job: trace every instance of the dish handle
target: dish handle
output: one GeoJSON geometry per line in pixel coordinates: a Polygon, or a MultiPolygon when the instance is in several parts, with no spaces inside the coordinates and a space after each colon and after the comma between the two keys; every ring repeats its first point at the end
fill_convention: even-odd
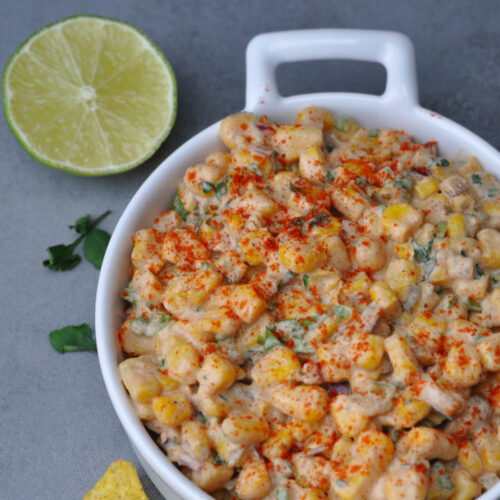
{"type": "Polygon", "coordinates": [[[275,76],[276,67],[281,63],[324,59],[347,59],[382,63],[386,70],[387,79],[384,93],[377,98],[401,105],[412,106],[418,105],[418,93],[415,60],[413,44],[407,36],[397,32],[369,30],[335,29],[312,29],[266,33],[256,36],[249,42],[246,52],[246,110],[257,110],[259,106],[276,104],[287,99],[280,95],[275,76]]]}

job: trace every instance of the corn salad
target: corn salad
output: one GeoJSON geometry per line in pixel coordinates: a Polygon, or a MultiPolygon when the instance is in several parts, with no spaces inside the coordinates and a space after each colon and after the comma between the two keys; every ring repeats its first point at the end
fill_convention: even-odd
{"type": "Polygon", "coordinates": [[[362,128],[353,120],[313,106],[300,112],[295,123],[282,125],[244,111],[223,119],[220,136],[228,150],[207,155],[204,163],[188,166],[171,210],[159,215],[152,228],[139,230],[134,237],[131,281],[122,296],[130,303],[118,337],[127,356],[118,370],[139,416],[170,459],[191,480],[218,499],[261,500],[472,500],[497,483],[500,463],[500,183],[473,157],[455,161],[439,155],[436,142],[418,143],[402,130],[362,128]]]}

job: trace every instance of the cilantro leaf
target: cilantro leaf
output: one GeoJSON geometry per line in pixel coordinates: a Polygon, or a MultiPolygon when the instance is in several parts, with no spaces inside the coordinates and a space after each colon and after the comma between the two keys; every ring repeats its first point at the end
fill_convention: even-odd
{"type": "Polygon", "coordinates": [[[83,247],[84,256],[99,270],[101,267],[105,252],[110,239],[110,234],[103,230],[93,227],[88,233],[85,239],[83,247]]]}
{"type": "MultiPolygon", "coordinates": [[[[86,215],[77,219],[74,225],[68,226],[81,235],[72,243],[68,245],[62,244],[52,246],[48,248],[49,258],[43,261],[43,265],[54,271],[64,271],[73,269],[81,260],[80,256],[73,251],[85,238],[84,251],[85,256],[98,268],[96,263],[88,257],[85,248],[90,234],[94,231],[98,231],[107,234],[106,247],[109,240],[109,234],[104,231],[95,229],[98,223],[112,212],[108,210],[92,222],[90,215],[86,215]]],[[[89,244],[92,249],[96,243],[91,241],[89,244]]],[[[96,235],[91,235],[91,240],[96,240],[96,235]]],[[[104,237],[99,236],[100,240],[104,237]]]]}
{"type": "Polygon", "coordinates": [[[214,188],[215,187],[213,183],[208,181],[202,181],[202,183],[201,184],[203,193],[207,194],[211,192],[214,188]]]}
{"type": "Polygon", "coordinates": [[[480,175],[478,174],[472,174],[471,177],[473,183],[476,184],[482,184],[482,180],[480,175]]]}
{"type": "Polygon", "coordinates": [[[68,227],[71,229],[75,229],[76,232],[80,234],[86,234],[88,231],[90,223],[91,217],[89,214],[86,215],[76,220],[75,224],[68,227]]]}
{"type": "Polygon", "coordinates": [[[308,289],[309,287],[309,276],[305,274],[302,277],[303,284],[305,289],[308,289]]]}
{"type": "MultiPolygon", "coordinates": [[[[81,261],[81,257],[77,254],[73,253],[76,247],[75,243],[69,245],[60,244],[48,248],[49,258],[43,261],[43,265],[54,271],[64,271],[73,269],[81,261]]],[[[76,241],[79,243],[83,237],[81,237],[76,241]]]]}
{"type": "Polygon", "coordinates": [[[447,222],[441,221],[436,227],[436,236],[440,238],[442,238],[446,235],[447,227],[447,222]]]}
{"type": "Polygon", "coordinates": [[[85,323],[80,325],[70,325],[54,331],[50,332],[49,337],[51,345],[60,353],[64,353],[82,350],[96,351],[97,349],[95,341],[91,337],[91,330],[88,324],[85,323]]]}
{"type": "Polygon", "coordinates": [[[350,317],[352,312],[350,308],[345,306],[339,305],[335,305],[334,308],[336,320],[344,320],[350,317]]]}
{"type": "Polygon", "coordinates": [[[475,312],[481,312],[482,310],[482,308],[480,304],[472,300],[469,299],[465,301],[464,304],[469,310],[471,310],[475,312]]]}
{"type": "Polygon", "coordinates": [[[339,116],[335,118],[335,127],[340,131],[345,131],[346,127],[347,123],[348,125],[349,118],[339,116]]]}
{"type": "Polygon", "coordinates": [[[378,129],[369,129],[367,133],[367,136],[371,138],[373,138],[378,137],[379,133],[378,129]]]}
{"type": "Polygon", "coordinates": [[[181,218],[184,221],[186,221],[187,216],[189,213],[185,208],[181,199],[180,198],[179,194],[177,193],[173,203],[173,208],[181,218]]]}

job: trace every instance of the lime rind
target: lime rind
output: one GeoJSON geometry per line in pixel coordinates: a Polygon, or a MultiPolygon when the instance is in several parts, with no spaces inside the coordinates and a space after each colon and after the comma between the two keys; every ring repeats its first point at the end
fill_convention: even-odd
{"type": "Polygon", "coordinates": [[[2,95],[4,106],[4,115],[11,130],[18,141],[31,157],[37,161],[51,168],[82,176],[99,176],[116,174],[128,171],[143,163],[151,157],[159,148],[169,134],[175,122],[177,115],[177,83],[174,71],[170,63],[162,52],[152,40],[146,34],[136,27],[124,21],[103,16],[82,14],[67,17],[46,25],[33,33],[23,42],[9,58],[5,66],[2,77],[2,95]],[[117,165],[108,165],[104,167],[82,167],[66,162],[55,161],[38,152],[32,148],[24,134],[17,126],[12,118],[9,106],[11,90],[7,84],[7,79],[15,61],[29,46],[32,42],[49,29],[55,26],[61,26],[73,20],[84,18],[120,24],[139,35],[139,39],[148,44],[148,48],[160,59],[165,69],[165,73],[168,77],[170,86],[169,90],[170,96],[168,100],[170,105],[170,115],[161,134],[157,137],[153,145],[148,149],[146,153],[130,162],[117,165]]]}

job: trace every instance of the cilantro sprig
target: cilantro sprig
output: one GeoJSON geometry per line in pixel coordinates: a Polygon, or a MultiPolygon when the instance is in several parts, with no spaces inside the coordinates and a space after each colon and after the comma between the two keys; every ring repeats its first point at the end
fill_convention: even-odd
{"type": "Polygon", "coordinates": [[[49,337],[51,345],[60,353],[64,353],[85,350],[92,351],[96,351],[97,349],[95,341],[91,338],[91,327],[85,323],[80,325],[70,325],[54,331],[50,332],[49,337]]]}
{"type": "Polygon", "coordinates": [[[60,244],[52,246],[47,249],[50,258],[43,261],[43,265],[54,271],[62,271],[71,270],[79,264],[81,260],[81,256],[74,251],[83,240],[83,253],[86,259],[92,263],[97,269],[101,268],[102,262],[110,237],[109,233],[96,227],[111,211],[108,210],[93,221],[89,214],[79,218],[74,224],[68,227],[74,230],[80,236],[69,245],[64,244],[60,244]]]}

